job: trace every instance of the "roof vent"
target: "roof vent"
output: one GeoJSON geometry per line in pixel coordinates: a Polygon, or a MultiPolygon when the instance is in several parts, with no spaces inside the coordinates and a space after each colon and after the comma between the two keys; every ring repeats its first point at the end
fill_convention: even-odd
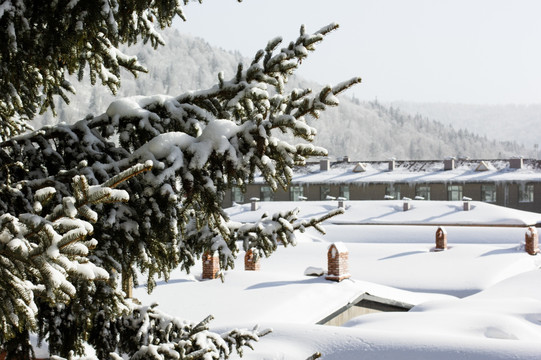
{"type": "Polygon", "coordinates": [[[481,161],[477,167],[476,167],[475,171],[486,171],[490,170],[490,167],[488,163],[484,161],[481,161]]]}
{"type": "Polygon", "coordinates": [[[523,167],[523,159],[522,157],[518,157],[516,158],[511,158],[509,161],[509,167],[513,169],[522,169],[523,167]]]}
{"type": "Polygon", "coordinates": [[[365,163],[359,163],[361,162],[357,163],[355,167],[353,168],[353,172],[366,172],[367,170],[367,164],[365,163]]]}
{"type": "Polygon", "coordinates": [[[444,169],[445,171],[450,170],[454,170],[455,166],[455,158],[449,158],[444,160],[444,169]]]}

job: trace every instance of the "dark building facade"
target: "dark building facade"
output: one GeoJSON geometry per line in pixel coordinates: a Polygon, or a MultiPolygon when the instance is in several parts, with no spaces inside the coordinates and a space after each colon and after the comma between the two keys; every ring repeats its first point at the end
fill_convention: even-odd
{"type": "Polygon", "coordinates": [[[515,158],[507,160],[486,160],[456,159],[417,161],[379,161],[359,162],[322,160],[318,163],[311,163],[296,169],[290,185],[287,189],[279,189],[275,192],[259,178],[242,188],[233,188],[223,202],[224,207],[228,207],[235,203],[245,203],[256,197],[261,201],[304,201],[342,198],[346,200],[374,200],[391,199],[460,200],[467,198],[477,201],[483,201],[497,205],[541,213],[541,161],[530,159],[515,158]]]}

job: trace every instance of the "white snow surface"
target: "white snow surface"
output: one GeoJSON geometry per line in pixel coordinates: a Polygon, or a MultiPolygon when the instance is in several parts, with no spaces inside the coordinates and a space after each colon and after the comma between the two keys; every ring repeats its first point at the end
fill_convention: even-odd
{"type": "MultiPolygon", "coordinates": [[[[345,213],[332,218],[329,222],[333,224],[392,224],[415,225],[459,225],[463,226],[480,225],[491,225],[520,226],[535,225],[541,222],[541,214],[514,209],[477,201],[469,201],[471,210],[463,211],[463,201],[442,201],[408,200],[411,210],[403,211],[403,200],[372,200],[370,201],[344,201],[345,213]]],[[[273,213],[288,208],[300,207],[301,211],[299,215],[300,218],[309,218],[323,215],[329,211],[338,207],[338,201],[325,201],[291,202],[261,202],[257,211],[250,211],[250,204],[240,205],[227,209],[228,214],[233,217],[235,221],[252,222],[260,218],[263,213],[273,213]]]]}
{"type": "MultiPolygon", "coordinates": [[[[261,259],[261,271],[243,271],[243,252],[239,254],[235,269],[225,271],[225,280],[201,280],[201,262],[197,263],[190,275],[177,270],[168,282],[160,282],[152,294],[148,295],[143,285],[135,289],[134,295],[144,303],[158,302],[162,310],[171,314],[196,321],[213,314],[213,330],[222,331],[236,327],[252,328],[257,323],[263,328],[272,328],[273,332],[256,342],[254,351],[247,350],[244,359],[304,359],[319,350],[325,359],[538,359],[541,353],[541,257],[525,254],[523,244],[526,225],[539,220],[540,215],[473,202],[472,209],[465,218],[457,203],[439,202],[413,202],[414,208],[433,217],[425,216],[425,223],[401,209],[400,202],[383,201],[379,202],[350,202],[345,214],[329,220],[325,227],[327,236],[311,230],[299,235],[296,247],[280,247],[272,257],[261,259]],[[341,327],[314,324],[364,293],[413,305],[409,312],[368,314],[352,319],[341,327]],[[348,251],[350,279],[337,283],[317,277],[303,275],[308,267],[327,269],[327,252],[330,244],[339,240],[348,251]],[[449,249],[435,253],[435,233],[440,223],[432,218],[446,219],[455,226],[447,226],[449,249]],[[375,219],[392,218],[392,223],[400,222],[404,225],[389,225],[382,221],[376,225],[357,225],[353,219],[364,223],[370,210],[375,219]],[[524,227],[485,227],[502,224],[520,225],[524,227]],[[476,224],[484,226],[458,226],[476,224]],[[447,209],[447,213],[436,210],[447,209]]],[[[250,212],[247,205],[233,207],[227,210],[234,221],[244,222],[256,220],[265,212],[301,207],[300,218],[315,216],[336,206],[333,201],[293,203],[262,202],[258,211],[250,212]]]]}

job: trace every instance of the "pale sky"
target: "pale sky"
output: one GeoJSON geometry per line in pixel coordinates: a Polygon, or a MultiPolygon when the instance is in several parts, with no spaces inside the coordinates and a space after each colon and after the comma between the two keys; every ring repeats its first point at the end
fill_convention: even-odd
{"type": "Polygon", "coordinates": [[[476,104],[541,103],[541,1],[537,0],[266,0],[244,0],[241,4],[234,0],[203,0],[203,4],[192,3],[185,7],[186,23],[177,22],[179,30],[205,39],[211,44],[229,50],[237,50],[250,57],[266,45],[267,41],[277,36],[283,36],[285,44],[295,39],[301,24],[305,24],[307,31],[312,32],[332,22],[340,23],[340,29],[328,36],[315,52],[300,67],[298,74],[322,84],[333,84],[359,75],[364,81],[354,90],[355,96],[362,100],[399,101],[476,103],[476,104]]]}

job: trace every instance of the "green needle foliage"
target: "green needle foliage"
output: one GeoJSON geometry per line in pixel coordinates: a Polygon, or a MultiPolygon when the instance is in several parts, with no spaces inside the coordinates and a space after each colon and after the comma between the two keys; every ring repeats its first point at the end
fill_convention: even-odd
{"type": "MultiPolygon", "coordinates": [[[[67,358],[82,353],[85,342],[94,348],[99,359],[127,357],[133,358],[210,359],[227,358],[233,350],[240,351],[267,331],[236,330],[220,335],[207,331],[207,320],[200,324],[181,321],[161,313],[154,307],[145,307],[126,300],[120,288],[121,278],[137,281],[137,272],[146,273],[150,292],[158,276],[168,279],[170,272],[179,267],[188,270],[204,252],[218,252],[223,269],[231,268],[238,251],[251,249],[261,256],[269,256],[280,242],[286,245],[295,243],[295,231],[311,226],[322,231],[319,224],[339,210],[319,219],[297,221],[297,209],[263,217],[257,224],[241,226],[229,220],[221,206],[224,195],[233,185],[242,186],[261,174],[273,189],[286,186],[291,178],[293,166],[304,164],[307,157],[326,155],[326,151],[310,144],[317,132],[305,122],[307,116],[316,117],[329,106],[338,106],[337,95],[360,81],[356,78],[314,93],[309,89],[285,90],[288,78],[325,35],[339,26],[332,23],[310,35],[302,28],[298,38],[280,49],[281,38],[272,39],[265,49],[258,52],[248,66],[239,65],[236,75],[227,81],[221,73],[214,87],[173,97],[157,96],[126,98],[113,102],[104,114],[84,119],[72,125],[59,124],[7,139],[0,146],[0,289],[9,301],[0,304],[0,343],[11,356],[28,357],[28,332],[34,331],[47,340],[51,354],[67,358]],[[295,145],[280,139],[277,133],[287,133],[303,142],[295,145]]],[[[137,33],[157,45],[158,39],[147,25],[152,20],[167,26],[173,13],[181,12],[177,2],[106,1],[89,7],[87,16],[75,12],[72,20],[61,20],[57,26],[81,32],[73,40],[89,46],[89,51],[59,59],[56,53],[44,53],[60,74],[58,78],[35,67],[34,80],[52,76],[52,83],[12,91],[13,81],[1,74],[0,94],[13,97],[0,100],[7,120],[25,109],[24,116],[31,117],[37,107],[50,106],[49,94],[60,91],[62,71],[76,71],[84,60],[101,80],[115,89],[118,78],[115,68],[122,66],[138,71],[137,64],[110,50],[120,41],[135,41],[137,33]],[[100,31],[117,36],[116,40],[90,39],[85,21],[92,14],[101,19],[100,31]],[[17,96],[29,102],[15,108],[17,96]],[[39,90],[46,94],[40,103],[35,100],[39,90]],[[97,61],[87,52],[101,54],[97,61]]],[[[52,13],[59,9],[86,7],[83,1],[57,1],[48,5],[52,13]]],[[[9,12],[5,9],[0,21],[6,21],[9,12]]],[[[8,2],[16,8],[19,2],[8,2]]]]}

